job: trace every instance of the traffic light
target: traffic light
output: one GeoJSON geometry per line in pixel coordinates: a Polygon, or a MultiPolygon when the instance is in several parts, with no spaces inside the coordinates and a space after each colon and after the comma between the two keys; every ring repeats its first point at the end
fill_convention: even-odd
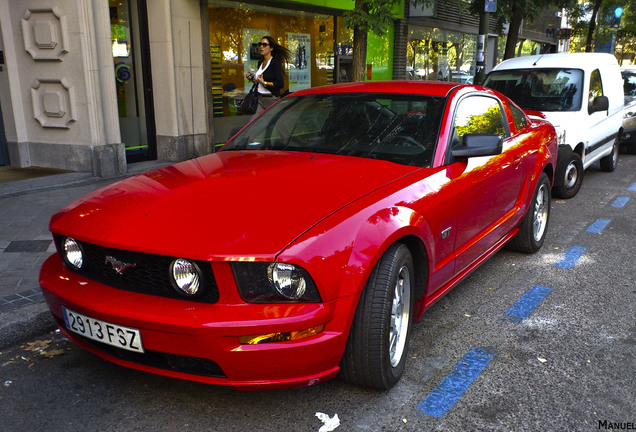
{"type": "Polygon", "coordinates": [[[623,8],[622,7],[619,7],[615,8],[614,12],[610,17],[609,24],[610,28],[618,28],[620,24],[620,19],[623,12],[623,8]]]}

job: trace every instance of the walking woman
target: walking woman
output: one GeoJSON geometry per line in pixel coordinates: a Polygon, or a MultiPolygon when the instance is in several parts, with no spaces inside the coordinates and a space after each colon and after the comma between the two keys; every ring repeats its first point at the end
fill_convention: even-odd
{"type": "Polygon", "coordinates": [[[258,115],[273,103],[279,97],[284,84],[284,78],[283,73],[285,64],[291,63],[291,55],[288,49],[278,44],[272,36],[264,36],[258,44],[260,49],[261,59],[258,64],[258,69],[255,74],[249,73],[246,74],[247,79],[258,84],[259,102],[257,110],[253,117],[258,115]]]}

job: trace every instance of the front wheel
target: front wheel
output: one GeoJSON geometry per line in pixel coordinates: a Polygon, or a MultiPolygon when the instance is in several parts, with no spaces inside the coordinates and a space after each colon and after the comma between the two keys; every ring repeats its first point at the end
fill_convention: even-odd
{"type": "Polygon", "coordinates": [[[404,244],[396,243],[384,253],[374,268],[361,295],[355,314],[343,357],[340,364],[341,370],[341,378],[352,384],[386,391],[399,381],[405,368],[412,317],[414,284],[414,269],[413,260],[408,248],[404,244]]]}
{"type": "Polygon", "coordinates": [[[536,253],[542,246],[546,236],[551,204],[550,191],[550,183],[546,174],[542,173],[540,177],[529,209],[519,227],[520,230],[507,245],[507,249],[528,253],[536,253]]]}
{"type": "Polygon", "coordinates": [[[583,169],[581,158],[577,153],[572,152],[565,156],[560,153],[558,158],[555,185],[553,189],[555,196],[568,199],[574,197],[578,192],[582,184],[584,170],[583,169]]]}
{"type": "Polygon", "coordinates": [[[613,172],[617,165],[619,150],[620,134],[615,140],[612,148],[612,152],[608,155],[600,159],[600,166],[603,171],[609,172],[613,172]]]}

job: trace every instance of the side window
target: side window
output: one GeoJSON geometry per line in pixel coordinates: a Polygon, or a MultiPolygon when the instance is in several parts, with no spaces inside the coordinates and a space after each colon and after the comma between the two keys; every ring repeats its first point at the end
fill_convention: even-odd
{"type": "Polygon", "coordinates": [[[463,135],[470,133],[476,133],[500,135],[502,137],[507,137],[507,131],[505,119],[499,101],[491,97],[481,96],[470,96],[460,101],[455,113],[454,122],[453,146],[462,142],[463,135]]]}
{"type": "Polygon", "coordinates": [[[510,104],[510,107],[512,114],[517,130],[521,130],[522,129],[528,124],[527,121],[526,117],[522,111],[514,105],[510,104]]]}
{"type": "Polygon", "coordinates": [[[603,88],[602,84],[600,71],[597,69],[592,72],[590,76],[590,86],[589,93],[588,106],[591,106],[593,103],[595,98],[599,96],[603,96],[603,88]]]}

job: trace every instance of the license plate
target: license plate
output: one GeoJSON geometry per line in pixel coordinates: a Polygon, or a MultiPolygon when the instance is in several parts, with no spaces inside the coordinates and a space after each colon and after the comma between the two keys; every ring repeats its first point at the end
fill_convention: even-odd
{"type": "Polygon", "coordinates": [[[123,326],[92,318],[62,307],[64,315],[65,323],[66,328],[75,333],[96,341],[127,350],[140,353],[144,352],[139,329],[137,329],[123,326]]]}

